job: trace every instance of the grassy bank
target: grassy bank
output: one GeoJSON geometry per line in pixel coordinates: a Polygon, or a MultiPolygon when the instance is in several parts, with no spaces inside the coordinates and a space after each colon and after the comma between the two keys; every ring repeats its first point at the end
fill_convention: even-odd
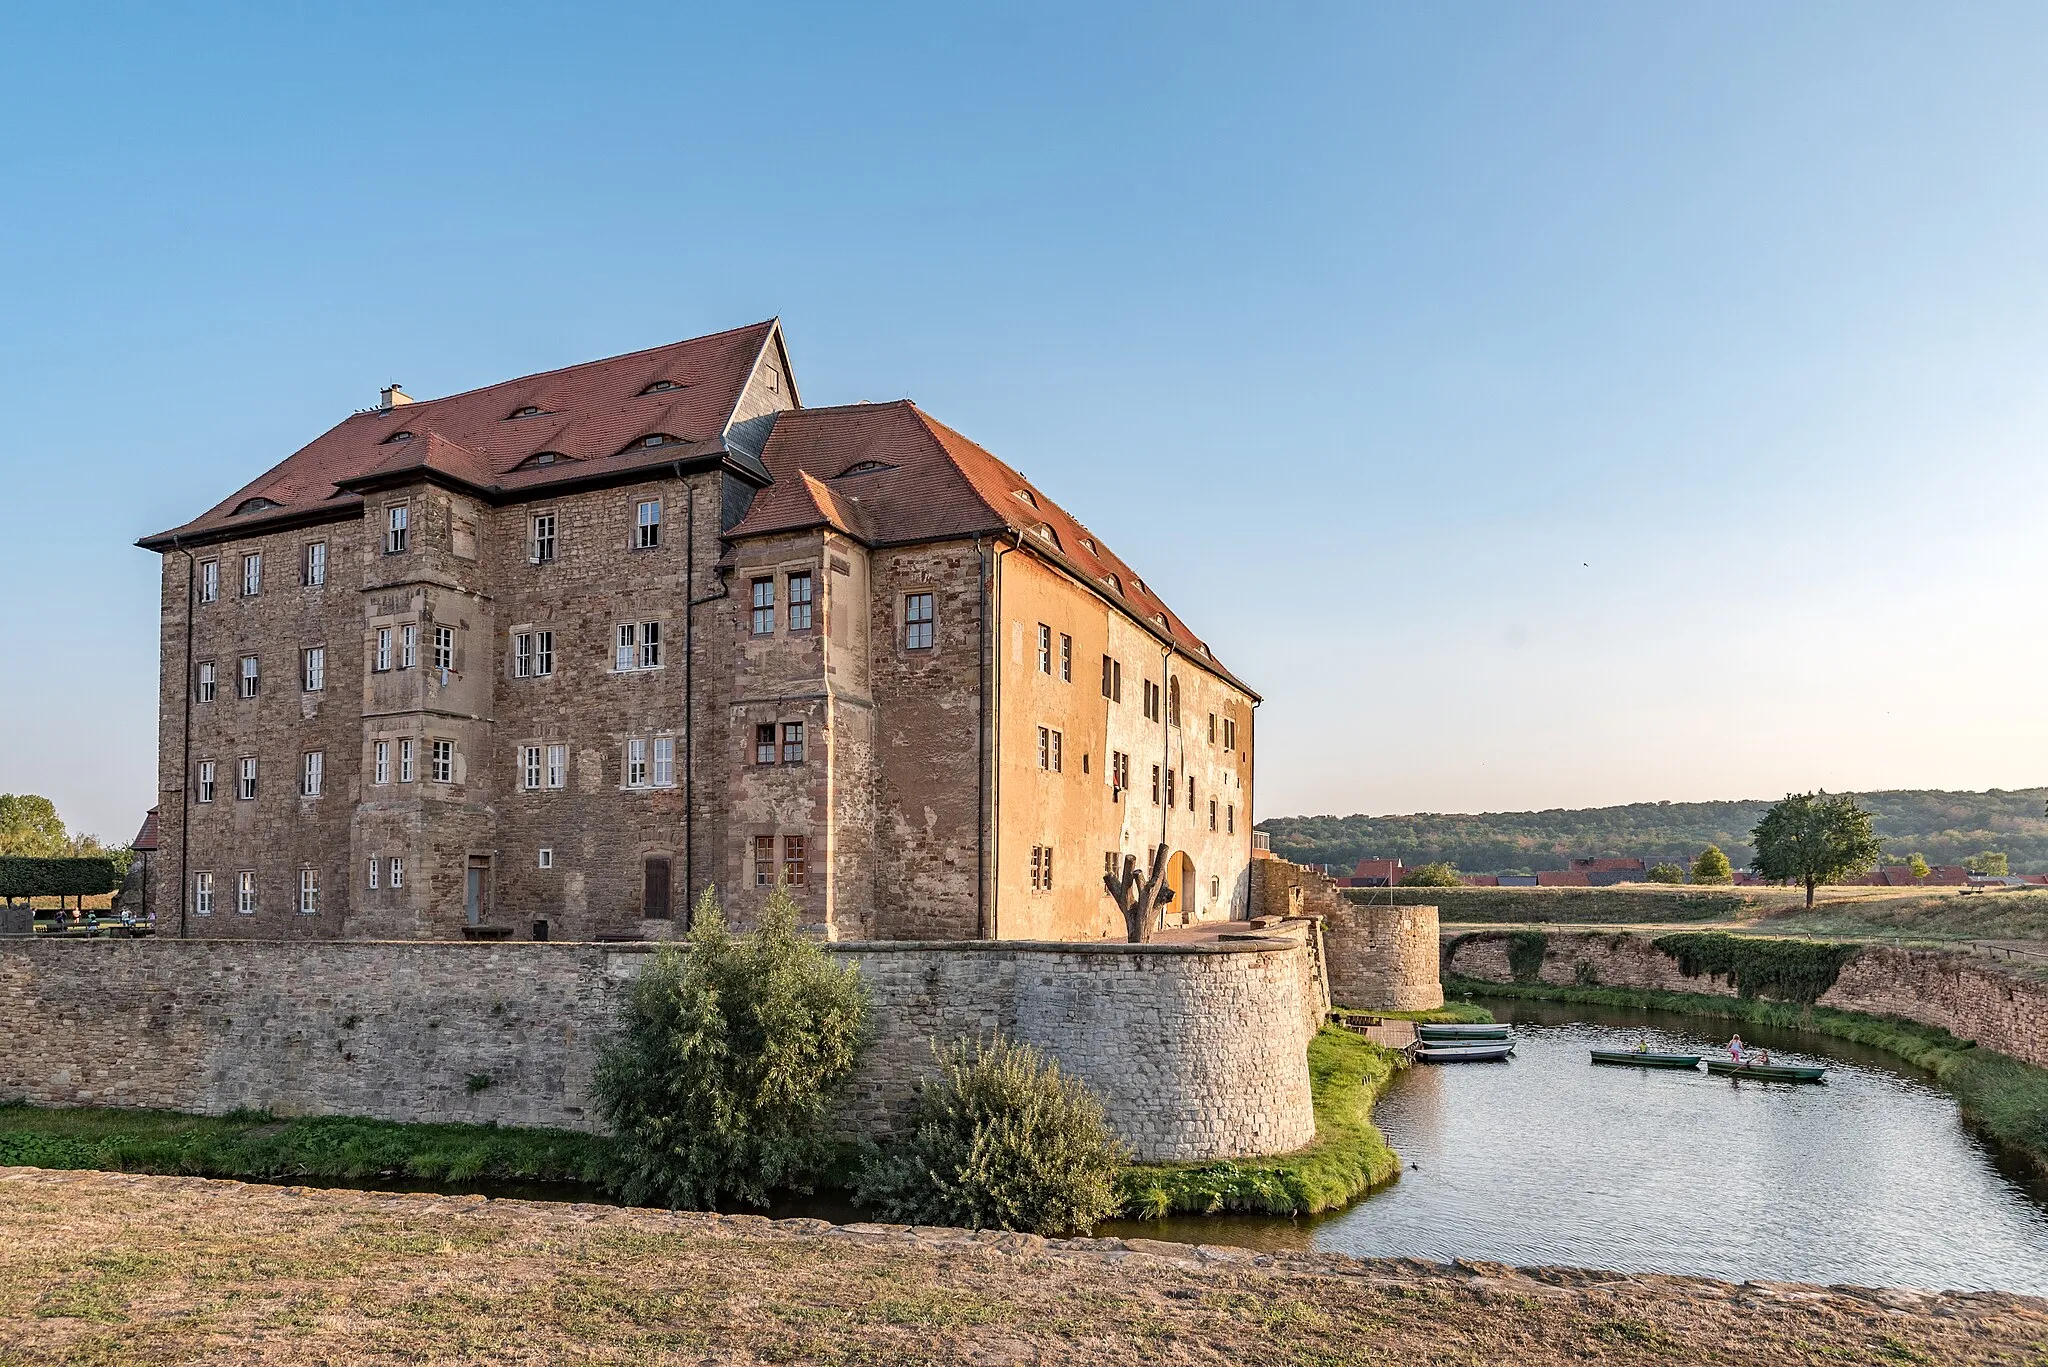
{"type": "Polygon", "coordinates": [[[0,1106],[0,1164],[265,1180],[346,1181],[393,1177],[434,1183],[557,1182],[589,1184],[595,1197],[608,1142],[600,1137],[563,1131],[457,1124],[400,1124],[344,1117],[281,1119],[257,1112],[211,1117],[159,1111],[89,1108],[40,1109],[16,1102],[0,1106]]]}
{"type": "Polygon", "coordinates": [[[1941,1030],[1896,1018],[1756,999],[1629,988],[1506,984],[1454,977],[1445,984],[1448,993],[1566,1002],[1624,1008],[1666,1010],[1706,1019],[1806,1030],[1880,1049],[1932,1073],[1955,1096],[1965,1113],[1999,1144],[2029,1158],[2048,1172],[2048,1071],[1959,1039],[1941,1030]]]}
{"type": "Polygon", "coordinates": [[[1308,1053],[1317,1136],[1313,1145],[1291,1154],[1215,1162],[1135,1165],[1121,1179],[1127,1217],[1153,1220],[1172,1214],[1202,1214],[1228,1211],[1279,1214],[1312,1213],[1344,1206],[1399,1172],[1399,1159],[1370,1120],[1372,1106],[1405,1061],[1402,1055],[1342,1030],[1325,1027],[1311,1042],[1308,1053]]]}

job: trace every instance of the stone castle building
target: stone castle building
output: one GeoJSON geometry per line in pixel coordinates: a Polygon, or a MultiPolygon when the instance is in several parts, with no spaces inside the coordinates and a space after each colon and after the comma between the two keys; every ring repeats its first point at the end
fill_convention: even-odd
{"type": "Polygon", "coordinates": [[[1123,933],[1100,876],[1108,862],[1170,846],[1175,919],[1244,916],[1249,901],[1254,696],[1109,548],[1019,473],[909,402],[803,408],[777,321],[425,401],[392,389],[200,517],[139,544],[162,554],[159,933],[266,938],[656,938],[676,933],[708,884],[743,924],[777,881],[787,883],[819,934],[844,939],[1095,938],[1123,933]]]}

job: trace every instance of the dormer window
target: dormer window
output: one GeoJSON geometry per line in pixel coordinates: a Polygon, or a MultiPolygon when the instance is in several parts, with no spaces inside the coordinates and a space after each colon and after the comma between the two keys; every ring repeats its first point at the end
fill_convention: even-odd
{"type": "Polygon", "coordinates": [[[1056,549],[1063,549],[1057,534],[1049,524],[1041,524],[1034,530],[1038,536],[1056,549]]]}
{"type": "Polygon", "coordinates": [[[876,460],[865,460],[854,463],[841,472],[836,478],[896,468],[893,466],[876,460]]]}
{"type": "Polygon", "coordinates": [[[540,415],[545,411],[537,405],[526,405],[518,408],[507,416],[511,419],[520,419],[540,415]]]}
{"type": "Polygon", "coordinates": [[[682,387],[675,381],[668,379],[659,379],[649,384],[639,392],[643,395],[672,391],[682,387]]]}
{"type": "Polygon", "coordinates": [[[261,496],[249,498],[243,501],[233,510],[231,516],[236,516],[264,511],[283,506],[275,501],[261,496]]]}
{"type": "Polygon", "coordinates": [[[1090,554],[1100,554],[1095,542],[1090,537],[1083,537],[1080,542],[1090,554]]]}
{"type": "Polygon", "coordinates": [[[399,430],[384,440],[388,443],[403,442],[413,439],[414,433],[409,430],[399,430]]]}
{"type": "Polygon", "coordinates": [[[1014,492],[1014,496],[1034,508],[1038,506],[1034,495],[1028,490],[1019,489],[1014,492]]]}
{"type": "Polygon", "coordinates": [[[561,453],[549,450],[537,453],[523,461],[518,468],[525,469],[551,466],[555,464],[568,462],[571,458],[561,453]]]}
{"type": "Polygon", "coordinates": [[[1121,596],[1124,592],[1123,586],[1119,577],[1113,573],[1103,577],[1102,582],[1108,587],[1121,596]]]}
{"type": "Polygon", "coordinates": [[[653,434],[643,438],[639,444],[644,448],[651,448],[663,446],[668,440],[663,434],[653,434]]]}

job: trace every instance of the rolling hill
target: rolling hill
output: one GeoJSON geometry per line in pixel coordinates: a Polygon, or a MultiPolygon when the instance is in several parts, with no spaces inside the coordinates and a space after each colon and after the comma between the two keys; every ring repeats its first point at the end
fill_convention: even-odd
{"type": "MultiPolygon", "coordinates": [[[[1652,862],[1689,860],[1709,842],[1720,846],[1739,869],[1753,856],[1748,834],[1774,798],[1741,801],[1641,803],[1599,808],[1502,813],[1276,817],[1260,823],[1277,854],[1299,862],[1351,866],[1361,857],[1400,858],[1410,865],[1445,859],[1467,873],[1503,873],[1565,868],[1571,856],[1641,857],[1652,862]]],[[[2006,852],[2014,872],[2048,871],[2048,788],[1979,791],[1897,790],[1859,794],[1890,854],[1923,854],[1932,863],[1956,863],[1985,849],[2006,852]]]]}

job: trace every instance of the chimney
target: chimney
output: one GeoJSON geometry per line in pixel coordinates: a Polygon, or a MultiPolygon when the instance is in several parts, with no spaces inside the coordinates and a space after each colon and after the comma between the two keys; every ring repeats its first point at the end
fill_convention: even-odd
{"type": "Polygon", "coordinates": [[[380,389],[379,411],[387,411],[399,406],[411,404],[415,401],[403,391],[399,384],[395,383],[380,389]]]}

